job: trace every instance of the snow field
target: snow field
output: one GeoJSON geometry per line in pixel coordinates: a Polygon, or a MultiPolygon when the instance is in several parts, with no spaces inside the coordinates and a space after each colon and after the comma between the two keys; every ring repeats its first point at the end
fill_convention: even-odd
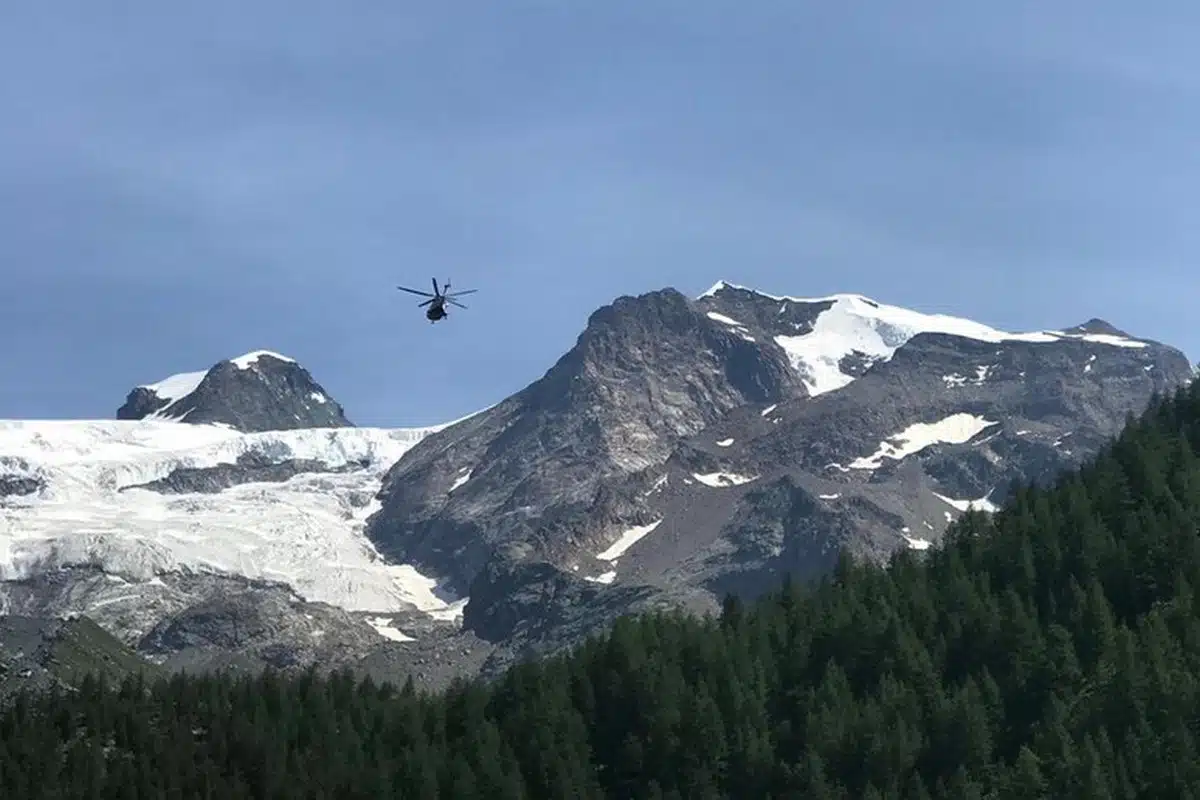
{"type": "Polygon", "coordinates": [[[385,564],[364,534],[366,520],[379,506],[374,499],[384,472],[424,436],[442,427],[411,429],[337,428],[244,434],[224,427],[152,420],[104,421],[0,421],[0,472],[37,477],[47,485],[38,495],[0,499],[0,579],[13,580],[70,565],[92,565],[130,581],[152,581],[159,574],[182,570],[205,571],[283,582],[307,600],[328,603],[353,611],[386,613],[415,608],[440,618],[455,618],[466,601],[443,600],[434,582],[410,566],[385,564]],[[261,453],[274,459],[316,459],[334,467],[363,460],[366,467],[341,474],[301,474],[285,482],[240,484],[216,494],[164,494],[127,487],[164,477],[177,467],[205,467],[231,463],[244,453],[261,453]]]}

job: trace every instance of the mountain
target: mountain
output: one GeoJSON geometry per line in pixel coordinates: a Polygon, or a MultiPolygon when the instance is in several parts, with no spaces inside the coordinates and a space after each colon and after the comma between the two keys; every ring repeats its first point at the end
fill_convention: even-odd
{"type": "Polygon", "coordinates": [[[84,613],[153,662],[170,667],[352,666],[373,676],[439,685],[462,673],[495,674],[515,659],[568,647],[627,612],[670,607],[714,611],[726,591],[753,598],[789,575],[814,576],[828,571],[842,550],[879,562],[901,549],[926,549],[967,508],[991,509],[1005,502],[1014,483],[1044,483],[1093,454],[1156,395],[1191,381],[1194,372],[1182,352],[1094,319],[1059,330],[1010,334],[966,319],[921,313],[850,294],[811,299],[780,297],[722,282],[695,299],[670,288],[617,300],[592,313],[573,347],[526,389],[466,418],[429,428],[360,428],[347,422],[340,406],[295,360],[261,351],[135,389],[115,420],[0,422],[0,612],[43,618],[84,613]]]}
{"type": "Polygon", "coordinates": [[[439,636],[456,636],[462,604],[411,567],[385,563],[362,534],[365,518],[373,511],[382,473],[419,439],[440,428],[385,429],[333,424],[342,418],[340,405],[295,362],[282,356],[251,354],[145,388],[170,403],[137,419],[61,421],[0,420],[0,613],[46,618],[83,613],[152,660],[170,666],[280,666],[354,663],[378,647],[423,638],[403,655],[435,664],[440,657],[439,636]],[[294,427],[302,404],[311,401],[306,428],[294,427]],[[270,422],[276,429],[251,431],[270,422]]]}
{"type": "Polygon", "coordinates": [[[1100,319],[1062,330],[1012,334],[956,317],[923,314],[852,295],[805,299],[774,296],[722,282],[693,301],[671,289],[620,299],[593,314],[575,345],[539,380],[496,406],[423,439],[384,475],[381,508],[368,523],[367,534],[383,554],[413,565],[470,598],[463,621],[469,631],[506,647],[495,668],[516,652],[558,647],[612,618],[615,609],[671,604],[711,610],[726,591],[750,597],[776,584],[785,573],[812,576],[829,570],[841,549],[878,561],[901,548],[926,548],[967,507],[992,508],[1004,501],[1013,482],[1046,481],[1096,451],[1154,396],[1190,381],[1192,366],[1179,350],[1122,333],[1100,319]]]}
{"type": "Polygon", "coordinates": [[[165,419],[198,424],[217,424],[248,432],[352,426],[342,408],[294,359],[269,351],[259,350],[217,363],[207,370],[175,374],[157,382],[135,387],[116,414],[118,420],[165,419]]]}

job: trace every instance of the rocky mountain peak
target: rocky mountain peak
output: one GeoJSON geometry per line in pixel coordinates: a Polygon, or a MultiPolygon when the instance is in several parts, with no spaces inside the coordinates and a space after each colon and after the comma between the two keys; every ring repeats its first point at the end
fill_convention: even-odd
{"type": "Polygon", "coordinates": [[[574,346],[540,379],[506,401],[462,424],[430,436],[402,459],[385,479],[382,497],[386,510],[373,520],[370,534],[384,553],[425,565],[465,586],[498,542],[523,542],[569,546],[555,531],[570,531],[573,539],[621,519],[624,502],[620,493],[599,490],[602,482],[631,476],[667,460],[679,438],[695,434],[736,408],[802,396],[805,390],[782,350],[761,343],[709,318],[694,302],[672,288],[620,298],[593,313],[574,346]],[[425,521],[436,515],[459,519],[452,527],[424,528],[425,521]],[[486,523],[487,537],[478,534],[486,523]]]}
{"type": "Polygon", "coordinates": [[[182,373],[133,389],[115,416],[120,420],[164,419],[197,424],[222,424],[246,432],[323,427],[351,427],[342,408],[309,373],[292,358],[269,351],[261,350],[218,362],[205,371],[182,373]]]}
{"type": "Polygon", "coordinates": [[[704,415],[710,417],[743,403],[768,402],[804,393],[784,354],[773,348],[764,351],[754,339],[715,322],[687,297],[671,287],[635,296],[623,296],[593,312],[575,344],[541,379],[520,395],[533,407],[550,408],[569,399],[610,402],[625,397],[631,402],[659,399],[663,392],[688,391],[693,399],[707,394],[714,404],[704,415]],[[736,394],[719,399],[711,394],[736,394]]]}
{"type": "Polygon", "coordinates": [[[669,287],[633,296],[627,295],[616,298],[613,302],[599,308],[590,315],[581,339],[616,331],[656,329],[683,330],[691,325],[694,314],[688,298],[678,291],[669,287]]]}
{"type": "Polygon", "coordinates": [[[1064,330],[1065,334],[1093,334],[1113,336],[1130,339],[1135,339],[1130,334],[1116,327],[1103,319],[1093,318],[1083,323],[1064,330]]]}

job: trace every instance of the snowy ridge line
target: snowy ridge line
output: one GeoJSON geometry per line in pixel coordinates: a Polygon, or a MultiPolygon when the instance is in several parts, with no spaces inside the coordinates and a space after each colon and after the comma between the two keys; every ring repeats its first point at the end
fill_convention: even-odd
{"type": "MultiPolygon", "coordinates": [[[[876,361],[887,361],[901,346],[920,333],[937,333],[993,343],[1009,342],[1054,343],[1075,340],[1110,346],[1142,349],[1149,346],[1146,342],[1109,334],[1079,334],[1056,331],[1009,333],[968,319],[939,314],[928,314],[881,303],[858,294],[837,294],[820,298],[801,298],[771,295],[724,281],[720,281],[696,299],[712,296],[723,288],[740,290],[783,303],[813,304],[832,303],[831,307],[819,313],[810,332],[797,335],[776,335],[774,340],[786,353],[791,364],[801,376],[812,397],[847,386],[856,378],[841,371],[840,364],[846,356],[857,353],[876,361]]],[[[742,325],[728,317],[710,312],[709,317],[724,324],[742,325]]]]}
{"type": "Polygon", "coordinates": [[[264,356],[271,357],[283,362],[292,363],[296,363],[295,359],[280,354],[269,350],[258,350],[250,352],[229,360],[237,368],[243,370],[248,369],[253,367],[260,357],[264,356]]]}

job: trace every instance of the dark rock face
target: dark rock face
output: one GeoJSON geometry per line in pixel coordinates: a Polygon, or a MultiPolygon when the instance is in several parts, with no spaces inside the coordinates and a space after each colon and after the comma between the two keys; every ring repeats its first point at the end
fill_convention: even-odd
{"type": "Polygon", "coordinates": [[[308,371],[292,360],[272,353],[260,352],[217,363],[184,396],[164,399],[152,388],[142,387],[133,390],[117,413],[117,419],[136,420],[152,416],[196,424],[223,424],[244,432],[326,427],[348,427],[353,424],[345,417],[343,408],[315,381],[308,371]]]}
{"type": "Polygon", "coordinates": [[[363,622],[347,612],[320,604],[303,604],[284,588],[248,587],[241,590],[211,597],[188,607],[159,623],[139,641],[138,649],[153,657],[189,651],[235,653],[278,669],[304,666],[315,661],[347,663],[385,640],[363,622]]]}
{"type": "Polygon", "coordinates": [[[610,587],[586,581],[544,562],[520,562],[501,556],[490,561],[472,583],[470,601],[464,610],[463,624],[466,631],[493,645],[493,649],[479,668],[479,673],[486,678],[497,677],[515,663],[544,656],[572,646],[606,629],[622,615],[672,607],[687,606],[689,598],[648,586],[628,586],[610,587]]]}
{"type": "Polygon", "coordinates": [[[602,612],[604,608],[619,614],[638,600],[647,598],[654,593],[645,587],[627,587],[611,588],[589,582],[560,570],[550,563],[515,562],[495,558],[479,574],[471,586],[471,600],[464,610],[463,625],[485,640],[497,643],[512,639],[519,634],[526,638],[540,638],[550,631],[572,623],[590,628],[613,616],[602,612]]]}
{"type": "Polygon", "coordinates": [[[0,475],[0,498],[10,496],[22,496],[36,493],[44,488],[44,482],[37,478],[28,476],[8,475],[0,475]]]}
{"type": "Polygon", "coordinates": [[[159,397],[152,389],[145,387],[136,387],[128,395],[124,404],[116,411],[116,419],[121,420],[139,420],[149,416],[171,404],[171,400],[159,397]]]}
{"type": "Polygon", "coordinates": [[[233,486],[247,483],[268,482],[282,483],[301,473],[342,473],[367,468],[370,464],[366,462],[350,462],[332,467],[321,461],[310,459],[290,459],[276,462],[261,453],[251,452],[239,455],[235,463],[199,468],[176,468],[163,478],[146,483],[122,487],[121,491],[132,489],[143,489],[168,494],[201,493],[215,494],[233,486]]]}
{"type": "Polygon", "coordinates": [[[45,488],[45,483],[27,459],[12,455],[0,454],[0,499],[7,497],[20,497],[34,494],[41,491],[45,488]]]}
{"type": "Polygon", "coordinates": [[[627,497],[612,489],[628,476],[665,461],[678,439],[697,433],[733,409],[751,403],[775,402],[803,393],[803,387],[781,351],[767,350],[708,318],[677,291],[664,290],[637,297],[624,297],[594,313],[574,347],[538,381],[492,409],[424,439],[387,474],[380,497],[385,508],[373,518],[368,534],[383,553],[447,577],[462,592],[499,546],[556,554],[576,549],[624,518],[627,497]]]}
{"type": "Polygon", "coordinates": [[[775,586],[788,574],[799,580],[820,576],[832,569],[842,548],[854,545],[858,529],[853,508],[833,510],[809,492],[801,488],[787,475],[768,484],[749,491],[736,502],[729,520],[723,527],[718,546],[709,550],[703,561],[703,574],[713,575],[704,584],[719,596],[731,593],[747,599],[753,598],[775,586]]]}

